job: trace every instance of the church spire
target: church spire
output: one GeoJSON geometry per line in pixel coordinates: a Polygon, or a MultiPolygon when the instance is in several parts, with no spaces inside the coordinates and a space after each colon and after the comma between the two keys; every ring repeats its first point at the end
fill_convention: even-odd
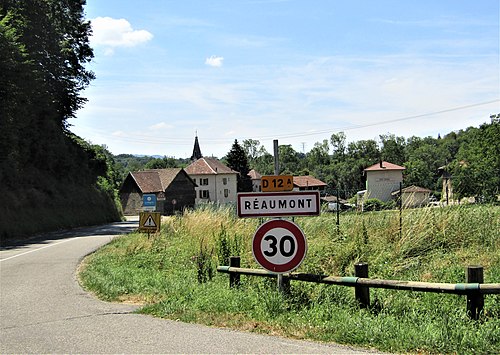
{"type": "Polygon", "coordinates": [[[196,134],[194,144],[193,153],[190,159],[193,161],[200,159],[202,156],[201,150],[199,144],[198,137],[196,134]]]}

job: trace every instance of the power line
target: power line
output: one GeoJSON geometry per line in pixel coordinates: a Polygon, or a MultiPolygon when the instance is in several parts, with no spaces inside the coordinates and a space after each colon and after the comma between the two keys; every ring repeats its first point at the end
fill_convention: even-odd
{"type": "MultiPolygon", "coordinates": [[[[421,118],[433,116],[445,113],[453,112],[475,107],[491,104],[496,102],[500,102],[500,98],[488,101],[472,104],[437,111],[387,120],[364,124],[318,130],[311,132],[302,132],[283,134],[275,134],[271,136],[247,137],[240,138],[243,140],[248,139],[255,139],[265,141],[273,139],[296,138],[352,130],[405,121],[421,118]]],[[[143,134],[124,135],[111,135],[107,132],[93,128],[87,127],[87,128],[101,135],[105,135],[107,139],[120,140],[130,142],[149,144],[167,144],[188,145],[192,145],[192,138],[166,137],[161,138],[143,134]]],[[[203,142],[210,144],[227,144],[233,141],[233,139],[221,138],[203,138],[203,142]]],[[[304,149],[304,143],[302,143],[304,149]]]]}

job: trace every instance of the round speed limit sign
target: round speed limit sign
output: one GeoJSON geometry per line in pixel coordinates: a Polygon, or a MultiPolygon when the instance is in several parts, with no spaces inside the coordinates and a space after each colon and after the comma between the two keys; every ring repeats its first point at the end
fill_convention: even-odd
{"type": "Polygon", "coordinates": [[[297,268],[301,263],[305,257],[307,249],[307,244],[305,236],[301,229],[295,223],[284,220],[271,220],[261,225],[257,230],[254,235],[252,243],[252,249],[255,260],[260,265],[266,270],[277,273],[284,273],[289,272],[297,268]]]}

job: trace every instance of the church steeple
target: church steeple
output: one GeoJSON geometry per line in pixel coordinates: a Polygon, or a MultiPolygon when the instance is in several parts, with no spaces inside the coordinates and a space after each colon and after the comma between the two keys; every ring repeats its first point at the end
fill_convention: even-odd
{"type": "Polygon", "coordinates": [[[194,144],[193,153],[190,159],[193,161],[197,160],[203,157],[202,156],[202,155],[197,135],[196,134],[194,144]]]}

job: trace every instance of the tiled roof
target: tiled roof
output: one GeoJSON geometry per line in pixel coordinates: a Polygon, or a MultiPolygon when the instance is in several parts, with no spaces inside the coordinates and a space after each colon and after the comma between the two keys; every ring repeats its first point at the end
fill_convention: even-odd
{"type": "Polygon", "coordinates": [[[165,191],[175,178],[183,169],[179,168],[170,168],[166,169],[154,169],[136,172],[130,172],[130,174],[135,181],[142,192],[143,193],[153,193],[163,191],[165,191]]]}
{"type": "Polygon", "coordinates": [[[253,169],[249,171],[248,176],[253,180],[257,180],[262,178],[262,175],[255,170],[253,169]]]}
{"type": "Polygon", "coordinates": [[[396,170],[405,170],[405,167],[404,167],[394,164],[384,161],[380,162],[382,163],[378,163],[371,166],[363,170],[366,171],[377,171],[396,170]]]}
{"type": "MultiPolygon", "coordinates": [[[[403,193],[428,193],[432,192],[432,191],[426,188],[421,187],[413,185],[410,186],[403,189],[402,190],[403,193]]],[[[392,192],[392,195],[396,195],[399,194],[399,189],[392,192]]]]}
{"type": "Polygon", "coordinates": [[[327,184],[320,180],[313,177],[314,176],[307,175],[305,176],[293,176],[293,182],[294,186],[301,187],[316,187],[327,186],[327,184]]]}
{"type": "Polygon", "coordinates": [[[228,174],[237,174],[239,173],[231,169],[222,163],[218,160],[214,158],[202,157],[189,165],[185,170],[189,175],[205,175],[228,174]]]}

